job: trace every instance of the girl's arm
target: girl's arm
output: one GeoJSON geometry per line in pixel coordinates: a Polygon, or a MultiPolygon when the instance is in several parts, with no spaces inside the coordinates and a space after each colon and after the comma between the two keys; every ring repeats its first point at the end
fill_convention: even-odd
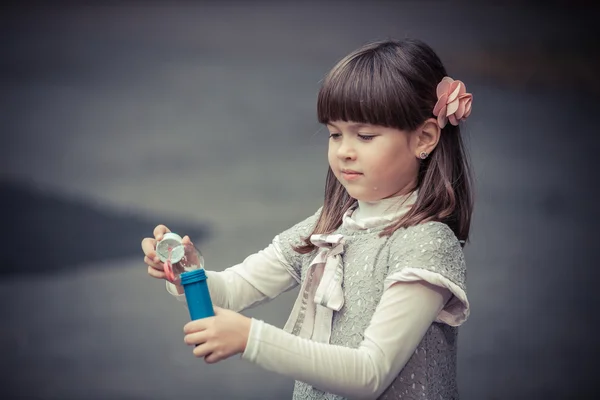
{"type": "Polygon", "coordinates": [[[422,281],[417,282],[397,282],[384,291],[380,302],[364,335],[364,339],[357,349],[315,342],[298,337],[253,318],[248,342],[242,358],[257,364],[268,370],[283,374],[295,379],[309,384],[321,390],[344,396],[363,398],[375,398],[387,388],[405,365],[417,347],[429,327],[451,296],[450,290],[422,281]]]}
{"type": "MultiPolygon", "coordinates": [[[[236,311],[240,311],[275,298],[280,294],[296,286],[300,281],[300,272],[302,260],[302,256],[293,249],[294,244],[301,244],[305,236],[309,235],[321,211],[320,207],[316,213],[276,236],[267,248],[246,258],[242,263],[229,268],[221,272],[207,271],[207,281],[212,301],[214,305],[236,311]]],[[[173,285],[167,282],[167,290],[181,301],[185,301],[185,295],[173,285]]]]}
{"type": "MultiPolygon", "coordinates": [[[[238,312],[270,300],[298,285],[293,269],[280,250],[279,237],[276,237],[270,245],[265,249],[247,257],[243,262],[220,272],[207,271],[207,282],[212,301],[215,306],[232,310],[238,312]]],[[[167,291],[181,301],[186,302],[181,286],[176,286],[167,281],[167,291]]]]}

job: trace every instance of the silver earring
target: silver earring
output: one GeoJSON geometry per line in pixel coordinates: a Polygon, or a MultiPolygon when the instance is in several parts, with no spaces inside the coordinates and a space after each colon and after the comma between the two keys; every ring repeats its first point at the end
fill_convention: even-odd
{"type": "Polygon", "coordinates": [[[423,153],[422,151],[419,155],[419,158],[424,160],[425,159],[428,157],[428,153],[423,151],[423,153]]]}

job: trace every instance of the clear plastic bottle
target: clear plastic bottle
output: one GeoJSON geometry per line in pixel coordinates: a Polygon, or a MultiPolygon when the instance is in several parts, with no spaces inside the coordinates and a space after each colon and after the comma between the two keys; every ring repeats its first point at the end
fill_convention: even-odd
{"type": "Polygon", "coordinates": [[[164,264],[166,277],[170,282],[177,285],[181,285],[181,274],[204,268],[204,259],[200,251],[192,243],[183,243],[183,239],[176,233],[170,232],[165,234],[161,240],[157,243],[156,252],[160,260],[164,264]]]}

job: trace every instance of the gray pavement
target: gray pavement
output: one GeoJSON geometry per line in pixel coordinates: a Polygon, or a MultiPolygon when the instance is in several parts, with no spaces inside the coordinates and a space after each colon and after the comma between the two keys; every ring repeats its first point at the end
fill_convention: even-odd
{"type": "MultiPolygon", "coordinates": [[[[598,349],[593,330],[596,262],[592,259],[597,185],[589,155],[600,150],[594,117],[599,102],[587,92],[559,84],[536,86],[511,85],[475,62],[493,44],[545,42],[560,34],[580,35],[584,23],[568,24],[562,11],[467,6],[433,2],[296,4],[290,3],[128,3],[123,5],[64,7],[11,11],[0,31],[6,58],[1,61],[0,126],[3,142],[2,181],[28,185],[41,194],[49,191],[69,205],[75,199],[112,215],[135,214],[137,219],[122,218],[112,234],[90,235],[97,221],[66,214],[64,221],[78,219],[81,239],[91,238],[107,255],[85,258],[71,266],[39,275],[24,273],[0,276],[0,362],[2,398],[71,399],[283,399],[291,397],[292,381],[234,358],[211,367],[194,358],[183,342],[182,328],[188,319],[187,310],[168,296],[162,283],[147,277],[138,240],[132,240],[142,227],[169,221],[196,232],[209,269],[222,270],[267,245],[274,235],[311,213],[320,205],[324,181],[326,137],[315,120],[315,101],[320,79],[340,57],[368,40],[409,35],[427,40],[449,63],[450,74],[465,81],[474,95],[474,108],[466,130],[477,179],[477,199],[471,244],[466,249],[472,317],[461,330],[459,361],[460,388],[463,400],[583,398],[593,387],[591,364],[598,349]],[[130,254],[115,246],[115,237],[130,241],[130,254]]],[[[67,260],[82,247],[60,242],[61,223],[30,219],[20,232],[48,232],[48,243],[67,260]]],[[[266,305],[246,313],[282,327],[297,292],[293,291],[266,305]]],[[[33,242],[26,260],[13,266],[23,271],[46,260],[33,242]]],[[[5,210],[5,219],[14,215],[30,215],[26,209],[5,210]]]]}

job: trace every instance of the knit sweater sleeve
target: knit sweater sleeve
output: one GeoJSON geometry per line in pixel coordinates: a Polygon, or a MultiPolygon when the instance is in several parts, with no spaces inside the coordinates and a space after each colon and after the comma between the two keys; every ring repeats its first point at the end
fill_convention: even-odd
{"type": "Polygon", "coordinates": [[[436,318],[436,322],[445,323],[452,326],[459,326],[467,320],[470,312],[470,308],[466,292],[466,268],[464,256],[461,245],[450,228],[445,224],[437,222],[431,222],[411,227],[397,232],[392,243],[389,264],[389,271],[384,283],[384,289],[398,282],[412,282],[423,281],[449,290],[453,295],[436,318]]]}

